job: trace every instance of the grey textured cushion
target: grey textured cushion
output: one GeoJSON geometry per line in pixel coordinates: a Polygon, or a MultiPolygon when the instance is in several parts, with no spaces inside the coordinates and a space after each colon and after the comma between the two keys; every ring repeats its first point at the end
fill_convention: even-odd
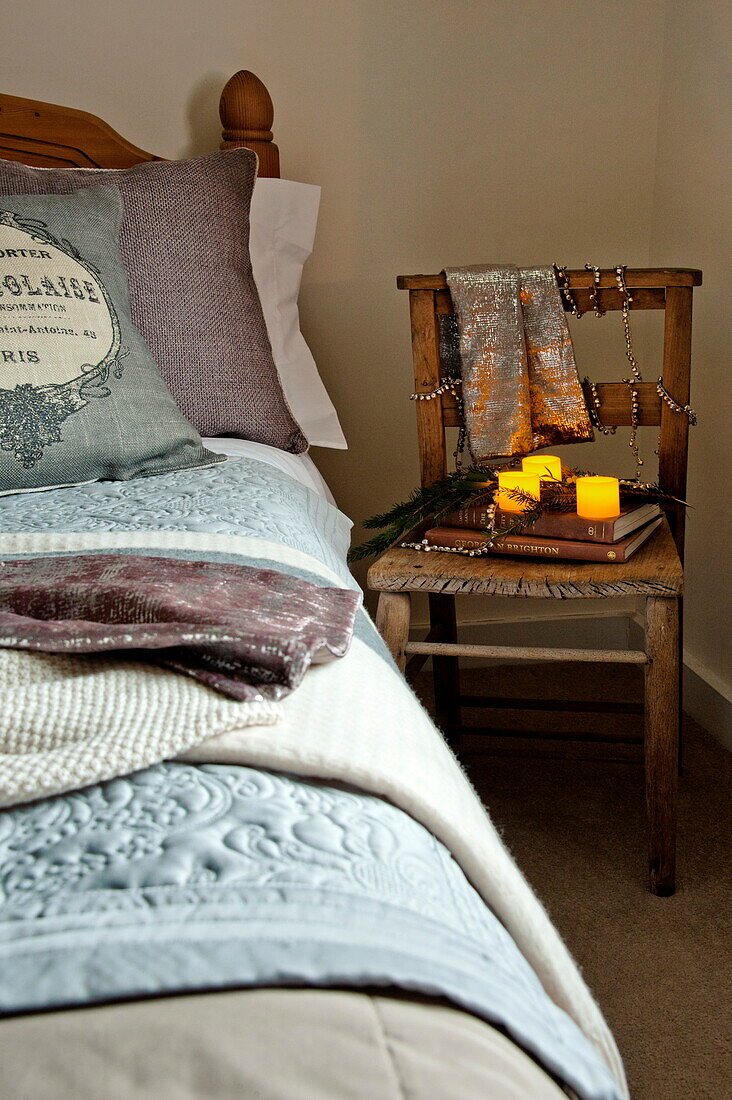
{"type": "Polygon", "coordinates": [[[272,355],[249,256],[249,209],[256,171],[256,155],[248,149],[233,149],[187,160],[142,163],[125,170],[81,169],[40,169],[0,159],[0,194],[70,193],[91,184],[114,183],[120,188],[126,210],[119,240],[128,276],[133,320],[152,350],[153,356],[184,415],[206,436],[235,435],[297,453],[307,450],[307,442],[287,406],[272,355]]]}
{"type": "Polygon", "coordinates": [[[128,289],[118,241],[124,209],[118,188],[102,185],[63,196],[7,196],[0,198],[0,492],[5,493],[106,479],[120,480],[210,464],[223,460],[204,448],[197,432],[182,416],[153,361],[150,351],[130,319],[128,289]]]}

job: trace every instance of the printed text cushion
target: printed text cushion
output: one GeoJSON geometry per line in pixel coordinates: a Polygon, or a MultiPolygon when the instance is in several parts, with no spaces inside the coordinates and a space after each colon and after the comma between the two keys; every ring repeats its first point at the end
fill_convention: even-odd
{"type": "Polygon", "coordinates": [[[0,493],[9,493],[106,479],[121,480],[209,464],[221,460],[203,447],[199,435],[180,413],[155,364],[150,351],[130,319],[128,289],[118,242],[123,206],[118,188],[100,185],[69,195],[0,197],[0,493]]]}
{"type": "Polygon", "coordinates": [[[272,355],[249,258],[249,210],[256,169],[256,155],[248,149],[233,149],[181,161],[142,162],[127,170],[34,168],[12,161],[0,161],[0,194],[51,194],[72,192],[93,184],[117,184],[126,208],[119,239],[129,282],[132,319],[147,343],[174,397],[186,417],[206,436],[235,435],[297,453],[307,449],[307,442],[287,406],[272,355]]]}

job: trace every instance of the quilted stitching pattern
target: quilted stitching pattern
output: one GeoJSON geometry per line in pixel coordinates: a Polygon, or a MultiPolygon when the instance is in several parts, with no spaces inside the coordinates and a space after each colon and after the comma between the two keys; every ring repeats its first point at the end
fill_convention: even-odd
{"type": "Polygon", "coordinates": [[[61,951],[68,952],[93,929],[97,968],[117,974],[122,987],[133,993],[148,956],[124,951],[124,940],[132,935],[136,950],[149,939],[155,950],[155,980],[165,981],[166,945],[172,946],[176,988],[200,988],[217,981],[206,967],[197,979],[187,974],[183,946],[187,928],[200,956],[227,928],[226,966],[231,974],[254,947],[257,985],[279,983],[283,944],[291,976],[300,974],[298,959],[305,959],[309,984],[393,984],[444,995],[503,1025],[555,1069],[567,1068],[588,1099],[613,1098],[618,1094],[589,1044],[565,1014],[552,1004],[508,933],[480,899],[446,849],[423,826],[383,800],[354,791],[246,767],[169,763],[65,797],[14,810],[0,816],[0,1002],[21,995],[26,1007],[37,1007],[36,983],[21,980],[13,965],[41,953],[47,983],[61,951]],[[345,943],[347,963],[334,975],[318,945],[345,943]],[[266,964],[269,943],[276,945],[269,972],[266,964]]]}
{"type": "Polygon", "coordinates": [[[130,482],[103,482],[19,497],[0,497],[0,533],[116,531],[183,531],[241,535],[275,541],[319,559],[353,588],[354,582],[344,562],[350,536],[349,523],[335,507],[288,475],[267,464],[246,457],[229,457],[225,463],[192,471],[186,470],[130,482]]]}

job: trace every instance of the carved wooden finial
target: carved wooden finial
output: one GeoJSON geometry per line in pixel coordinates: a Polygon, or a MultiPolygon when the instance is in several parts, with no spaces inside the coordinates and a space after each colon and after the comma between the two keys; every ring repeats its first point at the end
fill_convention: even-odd
{"type": "Polygon", "coordinates": [[[231,77],[222,91],[219,108],[223,129],[222,149],[244,146],[254,150],[259,158],[259,175],[266,177],[280,177],[278,146],[273,141],[272,127],[274,112],[272,100],[266,87],[256,75],[249,71],[241,70],[231,77]]]}

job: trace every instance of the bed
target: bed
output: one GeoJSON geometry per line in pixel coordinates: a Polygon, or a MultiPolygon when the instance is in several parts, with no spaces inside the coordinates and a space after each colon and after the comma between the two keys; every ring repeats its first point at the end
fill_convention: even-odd
{"type": "MultiPolygon", "coordinates": [[[[0,814],[0,1058],[6,1097],[290,1097],[539,1098],[576,1095],[586,1100],[613,1100],[628,1095],[620,1057],[600,1012],[550,921],[513,863],[446,744],[403,680],[364,609],[358,609],[347,654],[310,667],[298,687],[276,702],[236,724],[233,705],[211,704],[212,690],[171,671],[108,654],[76,683],[74,699],[110,692],[106,721],[128,740],[110,765],[99,766],[109,741],[90,741],[81,753],[72,737],[76,711],[46,709],[57,686],[91,658],[76,655],[34,695],[44,654],[1,648],[0,683],[5,715],[28,714],[35,741],[0,755],[6,808],[0,814]],[[71,731],[31,787],[11,798],[9,789],[62,711],[71,731]],[[148,699],[166,716],[165,747],[146,757],[134,737],[148,699]],[[206,703],[195,736],[175,726],[185,691],[206,703]]],[[[264,570],[319,589],[358,592],[346,564],[350,527],[304,447],[282,448],[218,427],[202,444],[226,459],[123,481],[100,477],[0,497],[0,557],[5,565],[99,554],[264,570]]],[[[157,163],[93,115],[3,94],[0,98],[0,153],[8,161],[43,169],[125,170],[157,163]]],[[[223,149],[254,149],[262,179],[279,177],[279,153],[272,139],[272,102],[262,82],[243,71],[222,92],[223,149]]]]}

